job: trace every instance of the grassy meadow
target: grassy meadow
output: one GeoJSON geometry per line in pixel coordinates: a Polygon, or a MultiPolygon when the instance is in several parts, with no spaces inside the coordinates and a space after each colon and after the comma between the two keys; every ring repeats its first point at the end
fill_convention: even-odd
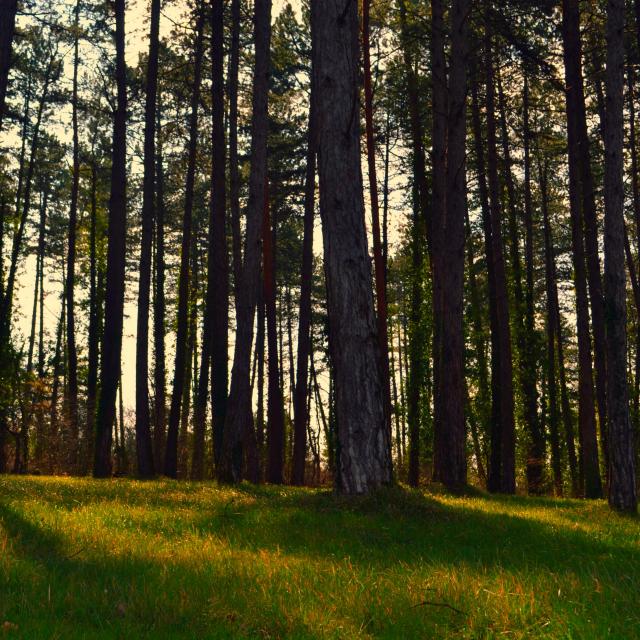
{"type": "Polygon", "coordinates": [[[223,489],[212,483],[156,482],[0,476],[0,637],[45,639],[234,638],[640,638],[640,520],[613,515],[604,502],[492,496],[481,493],[453,497],[435,489],[419,492],[397,487],[366,499],[344,499],[324,490],[243,486],[223,489]]]}

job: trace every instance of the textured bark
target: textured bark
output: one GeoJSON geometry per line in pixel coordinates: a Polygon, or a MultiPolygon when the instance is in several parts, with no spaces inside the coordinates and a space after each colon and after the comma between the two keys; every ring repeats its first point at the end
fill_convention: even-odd
{"type": "Polygon", "coordinates": [[[308,391],[308,371],[311,348],[310,330],[311,320],[311,302],[313,267],[313,245],[316,161],[317,139],[315,121],[315,91],[312,69],[307,145],[305,184],[304,217],[301,281],[299,311],[297,362],[296,381],[294,393],[294,444],[291,482],[295,485],[303,485],[305,480],[305,464],[307,448],[307,425],[309,418],[307,401],[308,391]]]}
{"type": "Polygon", "coordinates": [[[577,31],[578,9],[576,0],[563,0],[563,48],[565,71],[569,169],[569,200],[571,216],[573,260],[574,264],[574,279],[576,298],[576,317],[578,344],[578,374],[580,457],[580,489],[584,496],[590,498],[602,497],[602,489],[598,459],[590,334],[585,252],[583,234],[583,213],[582,208],[584,200],[581,196],[581,180],[579,166],[580,147],[576,114],[577,106],[576,92],[579,88],[575,76],[575,65],[576,45],[579,59],[579,35],[577,31]]]}
{"type": "Polygon", "coordinates": [[[182,230],[181,258],[178,288],[178,313],[173,384],[164,461],[164,475],[174,478],[177,476],[178,440],[181,408],[185,384],[185,378],[187,363],[188,314],[189,298],[190,266],[192,223],[198,130],[198,115],[202,74],[203,40],[205,13],[203,2],[198,7],[194,61],[194,85],[191,98],[189,130],[188,157],[182,230]]]}
{"type": "Polygon", "coordinates": [[[319,143],[318,164],[320,183],[320,208],[322,220],[327,288],[330,350],[335,376],[336,410],[339,443],[337,489],[345,494],[364,494],[392,481],[389,439],[384,410],[384,385],[376,326],[370,267],[367,247],[360,166],[360,152],[358,72],[358,12],[356,3],[320,0],[312,4],[316,59],[316,76],[319,143]]]}
{"type": "Polygon", "coordinates": [[[580,183],[580,195],[582,210],[587,279],[590,299],[597,406],[604,455],[607,459],[606,418],[606,376],[605,327],[604,306],[599,255],[597,217],[595,202],[594,183],[591,166],[591,156],[586,117],[584,87],[581,62],[582,50],[580,35],[580,13],[578,0],[563,0],[563,36],[564,60],[567,94],[567,115],[568,127],[573,127],[576,147],[575,159],[580,183]]]}
{"type": "Polygon", "coordinates": [[[446,189],[445,218],[442,228],[442,240],[446,239],[446,247],[441,256],[442,292],[447,292],[442,297],[441,365],[440,384],[435,391],[441,402],[440,424],[442,440],[440,478],[446,487],[455,488],[466,484],[466,436],[464,408],[466,403],[466,390],[464,371],[463,293],[464,285],[466,190],[466,112],[469,0],[454,0],[451,13],[451,62],[449,72],[448,101],[448,125],[445,185],[446,189]]]}
{"type": "Polygon", "coordinates": [[[12,45],[15,28],[15,20],[17,9],[17,0],[0,0],[0,131],[2,130],[5,102],[9,71],[11,66],[11,57],[12,45]]]}
{"type": "Polygon", "coordinates": [[[136,440],[137,469],[139,477],[146,478],[153,476],[155,471],[151,435],[148,379],[149,375],[149,319],[153,230],[155,214],[155,168],[156,162],[155,139],[159,45],[160,0],[152,0],[149,42],[149,54],[146,73],[143,192],[141,244],[139,267],[136,355],[136,420],[135,424],[136,440]]]}
{"type": "Polygon", "coordinates": [[[616,510],[637,512],[634,441],[629,412],[626,362],[627,358],[626,313],[626,281],[624,249],[625,230],[624,226],[623,139],[624,130],[623,113],[625,0],[608,0],[606,36],[607,43],[606,82],[605,163],[604,198],[605,202],[605,301],[607,328],[608,398],[609,472],[609,505],[616,510]]]}
{"type": "Polygon", "coordinates": [[[100,393],[96,421],[96,441],[94,463],[94,477],[109,477],[112,471],[111,448],[113,427],[116,410],[116,394],[120,375],[125,281],[126,237],[126,189],[127,185],[126,142],[127,108],[125,48],[125,0],[115,0],[116,31],[115,29],[117,103],[114,118],[112,156],[111,189],[109,207],[106,286],[105,299],[105,320],[102,347],[102,363],[100,393]]]}
{"type": "Polygon", "coordinates": [[[383,396],[386,426],[389,435],[388,440],[391,447],[391,401],[389,363],[388,324],[386,277],[381,236],[376,161],[376,154],[374,136],[374,114],[370,48],[370,8],[371,0],[363,0],[362,27],[362,40],[364,84],[365,130],[370,202],[371,209],[374,265],[375,285],[377,309],[377,326],[383,378],[383,396]]]}
{"type": "MultiPolygon", "coordinates": [[[[499,425],[501,454],[499,488],[492,484],[490,490],[498,490],[504,493],[515,493],[515,433],[511,337],[505,263],[503,250],[501,213],[496,146],[495,99],[493,56],[492,49],[492,37],[490,29],[490,17],[487,15],[485,23],[485,62],[486,84],[487,136],[487,159],[490,208],[492,255],[495,284],[496,308],[495,343],[498,351],[492,357],[498,357],[498,366],[494,369],[497,379],[493,385],[494,395],[493,402],[496,406],[494,411],[499,425]]],[[[495,479],[495,469],[490,473],[495,479]]]]}
{"type": "Polygon", "coordinates": [[[256,0],[254,29],[255,53],[252,106],[251,168],[249,180],[249,199],[246,217],[246,234],[244,256],[240,278],[240,284],[236,292],[236,339],[231,379],[231,386],[224,428],[222,452],[218,475],[221,480],[237,482],[242,479],[243,471],[243,458],[246,457],[247,475],[251,480],[257,480],[258,464],[253,424],[250,379],[250,368],[253,337],[253,324],[260,282],[261,234],[267,167],[268,104],[271,26],[271,0],[256,0]]]}

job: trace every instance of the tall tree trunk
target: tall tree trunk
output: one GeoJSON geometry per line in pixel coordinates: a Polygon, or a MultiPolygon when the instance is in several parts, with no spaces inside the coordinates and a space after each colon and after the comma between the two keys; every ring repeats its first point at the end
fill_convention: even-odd
{"type": "Polygon", "coordinates": [[[77,472],[79,439],[78,404],[78,360],[75,336],[76,332],[75,317],[75,283],[76,237],[78,203],[80,172],[78,109],[79,34],[80,0],[76,0],[74,27],[74,55],[72,89],[72,173],[71,196],[68,229],[68,243],[65,294],[67,298],[66,308],[67,314],[66,330],[67,334],[67,368],[68,382],[64,400],[66,425],[68,437],[66,445],[69,470],[73,473],[77,472]]]}
{"type": "Polygon", "coordinates": [[[441,307],[442,314],[439,388],[435,390],[441,401],[440,424],[442,439],[440,479],[448,488],[455,488],[466,484],[466,436],[464,411],[466,395],[464,372],[463,292],[464,286],[466,192],[466,112],[468,37],[468,17],[470,0],[453,0],[451,17],[451,62],[449,74],[448,103],[448,132],[445,181],[445,218],[442,222],[442,243],[446,238],[447,248],[440,257],[442,290],[441,307]],[[446,376],[443,368],[446,362],[446,376]]]}
{"type": "Polygon", "coordinates": [[[239,74],[240,40],[241,0],[231,0],[231,41],[229,57],[228,88],[229,112],[229,178],[231,225],[232,233],[232,260],[234,280],[234,289],[237,305],[238,291],[241,279],[242,259],[240,212],[240,183],[238,149],[238,96],[239,74]]]}
{"type": "MultiPolygon", "coordinates": [[[[281,382],[281,369],[278,358],[278,338],[276,322],[276,287],[275,260],[276,220],[274,219],[272,228],[267,184],[265,184],[265,194],[262,233],[263,231],[263,283],[267,331],[268,359],[267,451],[267,481],[276,484],[281,484],[283,480],[284,429],[283,396],[281,382]]],[[[279,351],[282,353],[282,344],[279,351]]]]}
{"type": "Polygon", "coordinates": [[[587,127],[581,58],[582,52],[580,37],[580,13],[578,0],[563,0],[563,35],[564,61],[567,90],[567,115],[568,127],[574,127],[576,151],[575,159],[580,182],[580,193],[584,231],[584,242],[593,334],[596,394],[599,421],[605,458],[607,458],[606,419],[606,381],[605,320],[599,254],[597,220],[589,138],[587,127]]]}
{"type": "Polygon", "coordinates": [[[623,110],[625,1],[621,0],[608,0],[606,36],[607,41],[605,133],[605,246],[605,301],[607,325],[608,401],[608,426],[610,459],[609,474],[609,505],[616,510],[637,512],[634,440],[629,413],[626,361],[627,357],[626,313],[626,280],[624,250],[624,228],[623,137],[624,133],[623,110]]]}
{"type": "Polygon", "coordinates": [[[424,377],[423,334],[421,324],[423,291],[422,286],[424,256],[423,252],[424,232],[428,219],[428,200],[429,196],[423,143],[424,131],[420,112],[417,79],[413,67],[411,51],[411,39],[407,23],[405,0],[399,0],[402,50],[404,67],[407,78],[407,92],[408,96],[411,134],[413,173],[413,193],[414,197],[411,239],[412,281],[409,355],[405,354],[405,365],[410,360],[410,375],[406,376],[407,416],[409,435],[409,452],[408,481],[410,485],[417,486],[419,482],[420,468],[420,387],[424,377]]]}
{"type": "Polygon", "coordinates": [[[577,0],[563,0],[563,47],[565,71],[569,167],[569,198],[571,217],[575,288],[576,292],[576,317],[578,340],[579,377],[578,381],[581,478],[581,490],[586,498],[601,498],[602,490],[598,459],[591,351],[585,252],[583,236],[583,209],[585,198],[581,197],[581,192],[584,187],[580,173],[580,155],[585,150],[580,148],[578,119],[576,113],[579,109],[581,91],[582,81],[580,72],[576,78],[575,64],[580,62],[579,17],[577,0]]]}
{"type": "Polygon", "coordinates": [[[125,283],[126,239],[126,192],[127,180],[126,147],[127,102],[126,87],[125,38],[125,0],[114,0],[116,26],[115,30],[117,103],[114,120],[112,158],[111,191],[109,207],[107,263],[105,302],[105,319],[102,349],[102,365],[100,391],[96,422],[96,441],[94,467],[94,477],[109,477],[112,471],[111,451],[112,433],[116,408],[116,394],[120,375],[125,283]]]}
{"type": "Polygon", "coordinates": [[[546,303],[547,311],[546,325],[547,335],[547,369],[549,429],[555,496],[563,496],[563,486],[561,456],[559,433],[559,415],[557,395],[556,370],[556,340],[560,338],[556,334],[556,321],[557,307],[555,259],[553,252],[553,244],[548,211],[547,192],[547,163],[539,168],[540,178],[541,203],[542,207],[544,231],[546,303]]]}
{"type": "Polygon", "coordinates": [[[237,325],[230,393],[224,426],[222,456],[219,467],[219,477],[224,480],[237,482],[241,479],[243,459],[246,453],[247,473],[250,480],[257,480],[258,470],[250,388],[250,367],[253,336],[253,324],[260,282],[261,233],[267,171],[268,103],[271,29],[271,0],[256,0],[254,29],[255,53],[252,106],[251,167],[249,181],[249,201],[247,209],[244,259],[240,276],[240,286],[236,292],[236,307],[237,325]]]}
{"type": "Polygon", "coordinates": [[[372,221],[372,227],[375,285],[377,308],[377,328],[380,345],[381,364],[383,379],[383,402],[389,446],[391,447],[391,400],[389,366],[388,321],[386,275],[381,237],[378,190],[376,166],[376,153],[374,137],[374,122],[373,93],[370,52],[370,8],[371,0],[363,0],[362,29],[362,42],[364,77],[365,125],[370,202],[372,221]]]}
{"type": "MultiPolygon", "coordinates": [[[[537,495],[544,491],[544,469],[546,457],[544,431],[539,418],[537,407],[538,403],[536,374],[537,366],[534,297],[534,259],[533,236],[533,210],[531,180],[531,159],[530,155],[531,137],[529,110],[529,84],[528,73],[525,68],[523,103],[524,178],[525,265],[525,287],[524,341],[525,349],[520,358],[524,357],[523,383],[524,411],[530,434],[527,465],[527,476],[529,491],[537,495]]],[[[555,387],[551,392],[555,395],[555,387]]]]}
{"type": "Polygon", "coordinates": [[[9,72],[11,65],[11,53],[15,27],[15,20],[17,9],[17,0],[0,0],[0,132],[2,129],[2,125],[5,108],[5,101],[9,72]]]}
{"type": "Polygon", "coordinates": [[[202,74],[203,40],[205,13],[203,2],[199,2],[197,9],[198,15],[197,19],[194,70],[194,85],[191,98],[189,129],[188,158],[182,231],[181,258],[178,291],[178,314],[173,385],[164,462],[164,474],[174,479],[177,475],[178,447],[178,439],[182,400],[184,391],[187,356],[189,291],[190,273],[189,264],[191,255],[192,217],[198,133],[198,115],[202,74]]]}
{"type": "Polygon", "coordinates": [[[153,230],[155,207],[155,166],[156,162],[155,139],[159,45],[160,0],[152,0],[149,42],[149,54],[146,73],[143,192],[141,244],[139,268],[136,356],[136,419],[135,426],[138,475],[144,479],[154,475],[154,463],[151,434],[148,380],[149,372],[149,316],[153,230]]]}
{"type": "MultiPolygon", "coordinates": [[[[213,150],[211,187],[212,191],[210,227],[212,231],[210,247],[214,255],[210,255],[208,288],[210,292],[209,302],[212,306],[211,312],[212,408],[212,416],[214,439],[214,452],[217,467],[223,446],[224,425],[226,420],[229,376],[228,367],[229,297],[229,267],[226,230],[226,203],[224,109],[223,85],[224,27],[223,2],[216,0],[213,5],[212,53],[213,75],[212,98],[213,112],[212,146],[213,150]]],[[[237,170],[237,157],[232,164],[231,174],[237,170]]]]}
{"type": "Polygon", "coordinates": [[[322,216],[328,304],[330,349],[336,380],[336,412],[339,448],[337,490],[347,494],[363,494],[392,481],[389,437],[384,412],[384,384],[377,335],[365,225],[360,166],[360,138],[358,116],[358,11],[356,3],[339,4],[331,0],[318,0],[312,6],[317,65],[314,71],[318,93],[320,208],[322,216]]]}
{"type": "MultiPolygon", "coordinates": [[[[495,410],[500,431],[501,458],[500,462],[499,487],[492,483],[489,489],[509,493],[515,493],[515,433],[511,337],[505,265],[503,247],[501,213],[496,146],[495,100],[494,73],[490,17],[488,13],[485,18],[485,55],[486,85],[488,182],[489,186],[492,254],[494,265],[496,308],[495,343],[498,351],[491,356],[498,358],[498,366],[494,369],[497,379],[493,385],[495,410]]],[[[495,469],[490,472],[495,480],[495,469]]]]}
{"type": "Polygon", "coordinates": [[[163,468],[166,428],[166,386],[165,341],[166,328],[165,321],[165,240],[164,221],[165,217],[164,194],[164,174],[162,144],[161,122],[160,115],[161,107],[158,103],[157,119],[156,190],[155,259],[155,281],[153,322],[154,358],[154,420],[153,439],[154,465],[156,470],[163,468]]]}
{"type": "Polygon", "coordinates": [[[295,485],[303,485],[305,480],[305,464],[307,448],[307,424],[309,420],[307,408],[309,358],[311,350],[310,328],[311,324],[311,303],[313,268],[313,244],[317,140],[316,125],[315,88],[312,69],[311,73],[309,118],[308,122],[304,204],[304,221],[299,312],[296,383],[294,393],[294,445],[291,482],[295,485]]]}

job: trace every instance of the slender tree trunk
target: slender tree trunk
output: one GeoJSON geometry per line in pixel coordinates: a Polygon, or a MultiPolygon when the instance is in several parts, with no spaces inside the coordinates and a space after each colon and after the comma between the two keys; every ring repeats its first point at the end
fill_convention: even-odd
{"type": "Polygon", "coordinates": [[[363,494],[392,481],[389,435],[384,408],[384,381],[378,342],[365,226],[360,165],[360,137],[358,117],[358,11],[356,3],[351,2],[344,7],[331,0],[320,0],[312,4],[316,59],[315,74],[318,92],[320,207],[322,217],[328,304],[330,351],[336,378],[336,412],[339,447],[337,489],[345,494],[363,494]],[[356,316],[350,311],[358,308],[356,316]]]}
{"type": "Polygon", "coordinates": [[[166,332],[165,319],[166,306],[165,301],[165,240],[164,221],[165,217],[164,194],[164,175],[160,113],[161,109],[158,104],[157,115],[157,134],[156,177],[155,274],[154,308],[153,315],[154,365],[154,418],[153,445],[155,469],[159,470],[163,467],[166,430],[166,393],[165,336],[166,332]]]}
{"type": "MultiPolygon", "coordinates": [[[[276,484],[283,483],[284,425],[283,400],[278,353],[278,339],[276,321],[276,290],[275,257],[276,221],[274,220],[272,229],[268,192],[266,184],[265,191],[263,222],[263,282],[267,332],[268,356],[268,398],[267,421],[267,481],[276,484]]],[[[280,345],[280,354],[283,346],[280,345]]]]}
{"type": "Polygon", "coordinates": [[[633,512],[637,511],[634,440],[629,413],[626,361],[627,357],[626,313],[626,277],[624,261],[624,186],[623,137],[624,133],[623,110],[625,1],[621,0],[608,0],[606,33],[607,45],[606,83],[605,164],[604,196],[605,204],[605,301],[607,327],[608,395],[608,426],[610,459],[609,472],[609,505],[616,510],[633,512]]]}
{"type": "Polygon", "coordinates": [[[78,203],[80,172],[78,109],[79,34],[80,0],[76,0],[74,27],[74,55],[72,89],[72,177],[70,210],[69,214],[67,259],[65,293],[67,298],[66,308],[67,314],[66,330],[67,334],[67,366],[68,384],[64,401],[66,426],[69,440],[66,444],[69,470],[75,474],[78,470],[79,423],[78,418],[78,360],[76,344],[75,305],[75,283],[76,237],[78,203]]]}
{"type": "Polygon", "coordinates": [[[313,268],[313,245],[316,161],[317,144],[315,106],[315,89],[312,69],[311,76],[310,102],[308,127],[305,183],[304,218],[301,282],[299,309],[297,363],[296,383],[294,393],[294,446],[291,483],[295,485],[302,485],[305,481],[305,464],[307,448],[306,429],[309,418],[307,407],[309,358],[311,350],[310,328],[311,324],[311,303],[313,268]]]}
{"type": "Polygon", "coordinates": [[[219,476],[222,480],[238,482],[243,476],[242,463],[246,453],[247,473],[250,480],[258,480],[258,463],[255,453],[256,446],[254,433],[250,389],[250,367],[253,336],[253,324],[260,282],[261,230],[267,172],[268,103],[271,29],[271,0],[256,0],[254,29],[255,49],[255,63],[253,83],[253,97],[251,155],[251,168],[249,180],[249,201],[247,209],[246,232],[244,259],[240,276],[241,286],[237,289],[236,306],[237,325],[230,393],[224,426],[222,456],[219,468],[219,476]]]}
{"type": "MultiPolygon", "coordinates": [[[[229,266],[226,230],[226,203],[224,109],[223,84],[223,67],[224,49],[223,45],[224,25],[223,4],[222,0],[216,0],[213,4],[212,52],[213,76],[212,97],[213,113],[212,145],[213,149],[211,184],[212,191],[210,227],[212,231],[210,246],[213,253],[210,257],[208,288],[210,292],[211,315],[212,401],[212,416],[214,439],[214,453],[217,468],[223,446],[224,425],[226,420],[229,376],[228,367],[229,301],[229,266]]],[[[237,170],[237,156],[232,163],[231,174],[237,170]]],[[[234,208],[237,194],[233,193],[234,208]]]]}
{"type": "Polygon", "coordinates": [[[9,72],[11,65],[11,53],[15,27],[15,20],[17,9],[17,0],[0,0],[0,132],[2,129],[2,125],[5,108],[5,101],[9,72]]]}
{"type": "Polygon", "coordinates": [[[378,190],[376,166],[376,153],[374,137],[374,120],[373,93],[370,52],[370,8],[371,0],[363,0],[362,27],[362,42],[364,77],[365,129],[367,153],[367,160],[372,227],[374,264],[375,285],[377,308],[377,328],[380,345],[381,364],[383,379],[383,400],[389,445],[391,448],[391,400],[389,368],[388,322],[386,275],[381,237],[378,190]]]}
{"type": "Polygon", "coordinates": [[[155,140],[159,44],[160,0],[152,0],[149,42],[149,54],[146,73],[143,192],[141,244],[139,268],[136,356],[136,419],[135,426],[138,475],[143,478],[151,477],[155,474],[151,435],[148,379],[149,373],[149,319],[153,230],[155,211],[155,171],[156,159],[155,140]]]}
{"type": "Polygon", "coordinates": [[[164,474],[174,479],[177,475],[178,449],[178,439],[182,400],[184,392],[187,357],[189,290],[190,272],[189,265],[191,252],[192,220],[198,132],[198,114],[202,74],[203,38],[205,15],[204,4],[200,2],[197,9],[198,15],[197,19],[194,70],[194,85],[191,100],[189,128],[188,163],[186,181],[184,210],[182,226],[182,238],[180,271],[178,289],[178,315],[173,386],[164,462],[164,474]]]}
{"type": "Polygon", "coordinates": [[[412,274],[411,309],[411,324],[409,354],[405,354],[405,366],[410,362],[410,375],[406,376],[407,416],[409,435],[409,450],[408,481],[410,485],[417,486],[419,482],[420,468],[420,388],[424,374],[424,337],[421,325],[423,291],[422,286],[424,258],[423,251],[424,230],[428,222],[428,189],[423,142],[424,134],[420,110],[417,80],[413,67],[411,51],[411,41],[406,19],[406,8],[404,0],[399,0],[402,50],[404,67],[407,78],[407,92],[410,120],[414,185],[414,196],[411,245],[412,274]]]}
{"type": "MultiPolygon", "coordinates": [[[[487,14],[485,24],[485,55],[486,85],[488,182],[489,186],[492,254],[494,265],[496,308],[496,339],[498,366],[495,370],[497,377],[493,389],[497,394],[492,401],[498,406],[494,412],[497,416],[501,435],[500,440],[501,456],[499,492],[508,493],[515,493],[515,433],[511,337],[505,265],[503,249],[501,213],[496,147],[495,99],[492,39],[489,14],[487,14]]],[[[492,483],[490,490],[496,490],[496,486],[492,483]]]]}
{"type": "Polygon", "coordinates": [[[114,0],[116,20],[115,42],[116,46],[116,65],[117,105],[114,118],[111,187],[109,210],[106,290],[105,295],[105,319],[102,349],[102,365],[100,391],[96,422],[96,441],[94,467],[94,477],[109,477],[112,470],[111,454],[112,432],[115,415],[116,394],[120,375],[125,283],[126,237],[126,192],[127,180],[126,147],[127,102],[126,87],[125,38],[125,0],[114,0]]]}
{"type": "Polygon", "coordinates": [[[546,328],[547,332],[547,369],[549,429],[555,496],[563,496],[563,486],[561,456],[559,433],[559,415],[557,395],[556,370],[556,340],[560,338],[556,334],[556,315],[558,311],[556,307],[557,302],[555,289],[556,285],[555,260],[553,252],[553,245],[548,211],[547,192],[547,166],[545,162],[544,168],[540,168],[540,189],[542,196],[542,207],[544,230],[546,302],[547,310],[546,328]]]}
{"type": "Polygon", "coordinates": [[[579,23],[578,0],[563,0],[563,44],[566,86],[566,99],[569,165],[569,199],[571,215],[575,290],[576,288],[576,317],[578,340],[579,379],[578,383],[579,395],[579,424],[581,463],[581,490],[586,498],[601,498],[602,490],[598,459],[590,336],[589,331],[589,318],[585,253],[583,235],[583,209],[585,198],[581,198],[581,192],[584,187],[580,173],[580,154],[584,152],[579,143],[579,128],[576,113],[579,108],[582,81],[580,73],[577,78],[575,64],[580,62],[579,23]]]}
{"type": "Polygon", "coordinates": [[[259,477],[262,477],[262,464],[264,451],[265,433],[264,402],[265,338],[265,326],[266,320],[265,315],[264,292],[263,287],[259,293],[257,308],[257,332],[255,350],[257,365],[257,399],[256,422],[256,435],[259,464],[259,477]]]}
{"type": "Polygon", "coordinates": [[[241,279],[242,259],[240,213],[240,182],[238,152],[238,95],[239,73],[240,41],[241,0],[231,0],[231,43],[229,57],[228,92],[229,106],[229,178],[231,225],[232,233],[234,289],[237,305],[238,291],[241,279]]]}

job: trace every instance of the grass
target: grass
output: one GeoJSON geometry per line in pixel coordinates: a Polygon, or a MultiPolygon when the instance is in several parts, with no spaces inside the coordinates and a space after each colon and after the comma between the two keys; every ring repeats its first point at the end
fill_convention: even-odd
{"type": "Polygon", "coordinates": [[[0,476],[0,638],[198,638],[640,638],[640,521],[611,514],[605,503],[478,495],[454,497],[434,491],[420,492],[397,488],[366,499],[341,499],[324,490],[263,487],[220,488],[210,483],[146,482],[0,476]]]}

